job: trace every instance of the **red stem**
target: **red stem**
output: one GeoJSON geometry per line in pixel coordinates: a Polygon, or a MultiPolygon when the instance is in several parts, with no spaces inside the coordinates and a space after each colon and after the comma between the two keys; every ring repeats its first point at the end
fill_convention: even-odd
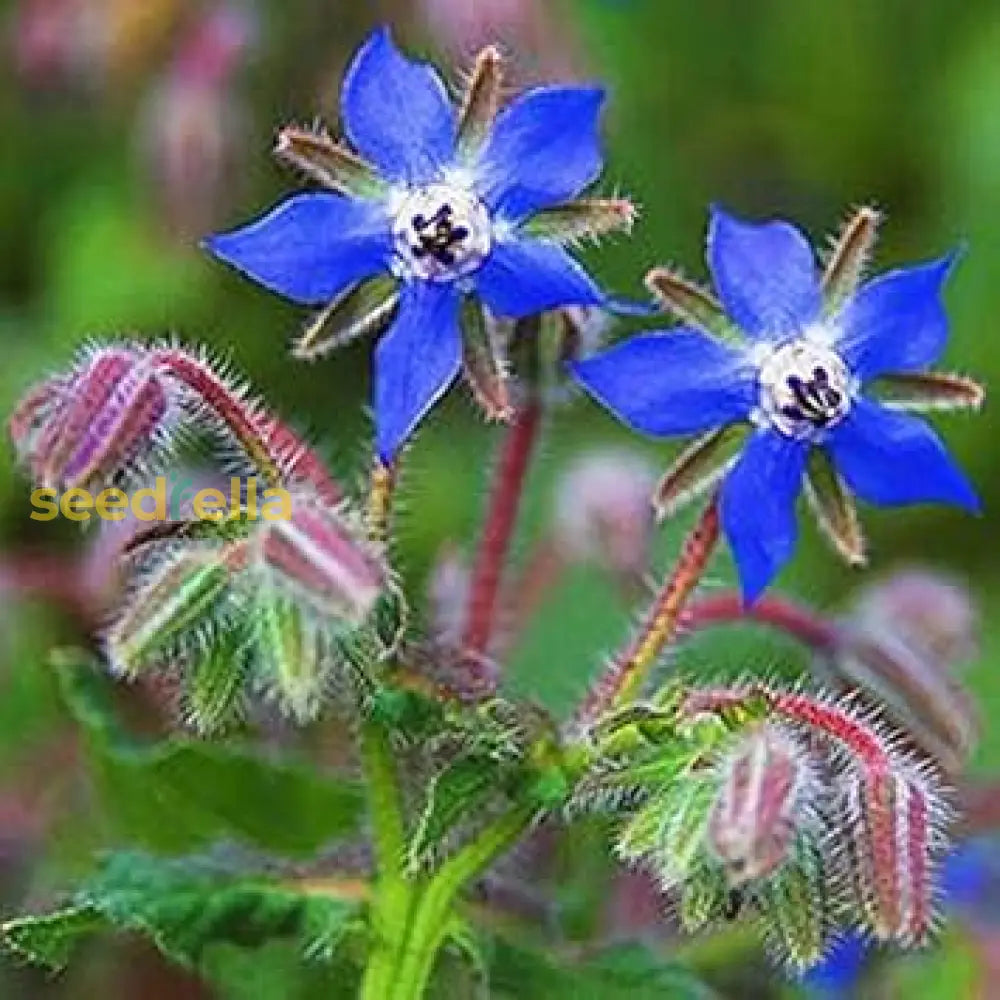
{"type": "Polygon", "coordinates": [[[840,632],[835,624],[818,616],[809,609],[777,597],[762,597],[754,605],[746,606],[738,592],[724,592],[699,599],[688,606],[683,618],[683,626],[686,631],[693,632],[719,624],[747,621],[764,624],[786,633],[808,646],[821,651],[834,649],[840,643],[840,632]]]}
{"type": "Polygon", "coordinates": [[[493,633],[498,592],[531,458],[541,422],[541,406],[533,399],[519,410],[507,432],[493,478],[488,510],[472,575],[462,645],[469,653],[486,654],[493,633]]]}
{"type": "Polygon", "coordinates": [[[714,496],[685,540],[680,556],[655,597],[637,633],[623,650],[615,657],[581,705],[576,717],[581,724],[587,725],[598,719],[606,712],[636,694],[663,650],[676,636],[687,602],[699,584],[714,551],[719,537],[719,518],[717,501],[714,496]]]}

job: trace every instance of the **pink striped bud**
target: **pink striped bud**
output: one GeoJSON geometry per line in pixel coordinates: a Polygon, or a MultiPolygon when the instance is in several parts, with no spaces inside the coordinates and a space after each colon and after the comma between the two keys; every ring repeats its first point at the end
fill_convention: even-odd
{"type": "Polygon", "coordinates": [[[850,828],[850,860],[857,903],[866,924],[878,939],[906,944],[922,943],[934,927],[934,875],[935,859],[943,840],[941,828],[945,810],[937,794],[924,777],[899,769],[888,770],[879,768],[858,770],[847,790],[846,807],[850,828]]]}
{"type": "Polygon", "coordinates": [[[367,540],[360,526],[339,509],[327,506],[310,493],[289,493],[287,515],[279,519],[262,522],[256,534],[255,543],[259,565],[266,571],[277,588],[301,600],[322,614],[358,627],[368,617],[388,581],[388,571],[382,559],[367,540]]]}
{"type": "Polygon", "coordinates": [[[791,847],[796,827],[801,819],[810,777],[805,755],[785,733],[773,726],[761,725],[750,730],[736,747],[725,766],[724,777],[708,820],[707,842],[710,849],[725,868],[729,884],[735,888],[772,874],[784,863],[791,847]]]}
{"type": "Polygon", "coordinates": [[[173,401],[167,384],[142,351],[127,347],[112,346],[87,349],[67,375],[50,379],[27,393],[9,422],[9,430],[19,459],[27,465],[38,485],[63,491],[75,487],[97,491],[129,471],[136,462],[164,443],[172,420],[173,401]]]}

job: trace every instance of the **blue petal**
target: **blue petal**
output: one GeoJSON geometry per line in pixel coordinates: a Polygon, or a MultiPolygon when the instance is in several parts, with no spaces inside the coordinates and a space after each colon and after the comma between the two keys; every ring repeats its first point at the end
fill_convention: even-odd
{"type": "Polygon", "coordinates": [[[808,443],[784,437],[770,430],[760,430],[749,440],[736,464],[726,477],[721,490],[720,511],[722,525],[738,569],[744,600],[750,605],[761,595],[794,552],[797,539],[796,499],[800,490],[808,448],[808,443]]]}
{"type": "Polygon", "coordinates": [[[383,462],[389,463],[423,417],[447,389],[458,371],[461,359],[461,337],[458,323],[459,293],[453,284],[418,281],[404,286],[398,317],[388,332],[380,340],[375,351],[375,407],[377,430],[376,449],[383,462]]]}
{"type": "Polygon", "coordinates": [[[355,148],[377,166],[385,178],[419,184],[433,179],[454,156],[457,130],[455,112],[445,87],[436,71],[428,65],[407,60],[395,46],[388,28],[381,28],[373,33],[357,52],[344,78],[341,97],[341,106],[345,132],[355,148]]]}
{"type": "Polygon", "coordinates": [[[539,239],[527,238],[514,238],[496,244],[486,262],[476,275],[476,284],[480,295],[496,316],[518,318],[565,305],[595,306],[605,304],[604,294],[583,268],[560,245],[539,239]]]}
{"type": "Polygon", "coordinates": [[[942,286],[952,267],[954,257],[950,255],[937,261],[888,273],[866,284],[844,308],[838,322],[841,331],[838,341],[838,351],[856,375],[864,380],[888,373],[920,370],[936,362],[945,347],[948,331],[948,321],[941,298],[942,286]]]}
{"type": "Polygon", "coordinates": [[[544,208],[573,198],[598,177],[603,164],[598,131],[598,117],[605,93],[599,88],[542,87],[524,92],[498,115],[475,168],[478,189],[485,202],[500,216],[512,220],[520,220],[544,208]]]}
{"type": "Polygon", "coordinates": [[[830,433],[827,446],[840,472],[855,493],[873,504],[890,506],[937,502],[957,505],[973,512],[979,511],[980,504],[970,484],[952,460],[941,441],[926,423],[912,416],[892,410],[870,400],[858,399],[843,422],[830,433]]]}
{"type": "Polygon", "coordinates": [[[718,208],[713,208],[708,234],[708,262],[718,294],[730,318],[751,337],[776,340],[802,329],[818,317],[823,303],[813,249],[798,229],[779,220],[756,225],[737,220],[718,208]]]}
{"type": "Polygon", "coordinates": [[[570,365],[574,375],[592,396],[624,422],[640,432],[660,436],[689,434],[746,418],[755,405],[755,373],[742,356],[723,344],[698,331],[678,328],[636,336],[594,357],[570,365]]]}
{"type": "Polygon", "coordinates": [[[855,989],[864,970],[870,947],[861,934],[852,931],[835,942],[819,964],[813,967],[804,977],[804,981],[808,986],[821,991],[826,995],[833,995],[848,998],[855,995],[855,989]]]}
{"type": "Polygon", "coordinates": [[[392,252],[391,230],[383,209],[377,204],[343,197],[332,193],[306,193],[283,201],[268,213],[247,226],[231,232],[207,237],[202,246],[266,288],[301,304],[316,305],[328,302],[353,283],[386,269],[392,252]]]}

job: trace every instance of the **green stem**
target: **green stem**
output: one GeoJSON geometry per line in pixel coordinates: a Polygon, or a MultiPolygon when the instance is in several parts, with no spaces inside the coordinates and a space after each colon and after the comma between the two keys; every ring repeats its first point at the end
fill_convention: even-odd
{"type": "Polygon", "coordinates": [[[405,877],[404,864],[406,841],[406,829],[396,768],[385,729],[376,722],[366,721],[360,729],[360,751],[369,797],[375,855],[376,871],[370,921],[372,945],[360,995],[365,1000],[386,1000],[398,981],[397,971],[406,942],[407,929],[415,888],[405,877]]]}
{"type": "Polygon", "coordinates": [[[520,805],[502,816],[484,830],[437,871],[415,903],[392,1000],[419,1000],[424,996],[438,952],[447,936],[454,903],[461,889],[480,873],[496,858],[519,839],[538,811],[536,806],[520,805]]]}

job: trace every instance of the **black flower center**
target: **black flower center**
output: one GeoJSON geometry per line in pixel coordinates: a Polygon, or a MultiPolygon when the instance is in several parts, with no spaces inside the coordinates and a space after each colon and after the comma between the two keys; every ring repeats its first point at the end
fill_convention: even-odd
{"type": "Polygon", "coordinates": [[[419,260],[431,255],[441,265],[452,266],[456,261],[456,250],[469,236],[469,227],[455,223],[453,210],[451,204],[443,203],[432,216],[428,217],[422,213],[414,214],[411,219],[411,225],[418,241],[412,245],[412,251],[415,258],[419,260]]]}
{"type": "Polygon", "coordinates": [[[824,428],[841,415],[844,398],[843,393],[831,384],[830,375],[824,367],[816,366],[813,370],[811,378],[805,379],[793,373],[786,378],[786,385],[795,402],[782,405],[781,412],[789,419],[796,422],[807,422],[817,428],[824,428]]]}

